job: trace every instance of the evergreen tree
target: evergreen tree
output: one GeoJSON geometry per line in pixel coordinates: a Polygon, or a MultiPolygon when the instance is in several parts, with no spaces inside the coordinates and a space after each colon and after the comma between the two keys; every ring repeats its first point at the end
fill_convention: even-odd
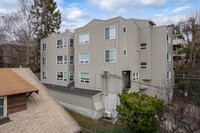
{"type": "Polygon", "coordinates": [[[0,45],[0,68],[3,68],[4,66],[4,53],[2,48],[1,47],[0,45]]]}
{"type": "Polygon", "coordinates": [[[34,0],[34,4],[32,5],[31,12],[34,18],[33,24],[35,25],[35,29],[34,29],[37,36],[37,39],[40,39],[47,36],[48,35],[56,31],[60,28],[61,20],[61,14],[59,10],[57,9],[57,5],[55,1],[53,0],[34,0]]]}

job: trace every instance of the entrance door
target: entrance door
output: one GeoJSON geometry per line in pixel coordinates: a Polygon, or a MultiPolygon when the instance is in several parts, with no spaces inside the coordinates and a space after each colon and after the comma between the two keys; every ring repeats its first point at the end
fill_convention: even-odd
{"type": "Polygon", "coordinates": [[[125,89],[131,88],[130,74],[130,71],[122,71],[122,88],[125,89]]]}

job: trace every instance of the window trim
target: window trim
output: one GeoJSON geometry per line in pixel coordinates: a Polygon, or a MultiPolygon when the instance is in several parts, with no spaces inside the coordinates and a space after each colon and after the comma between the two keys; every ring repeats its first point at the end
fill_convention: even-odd
{"type": "Polygon", "coordinates": [[[67,55],[63,55],[63,63],[64,65],[68,64],[68,55],[66,54],[67,55]],[[67,61],[65,61],[65,56],[67,56],[67,61]]]}
{"type": "Polygon", "coordinates": [[[63,39],[63,48],[66,48],[68,44],[68,37],[64,38],[63,39]],[[66,44],[64,44],[65,40],[66,38],[66,44]]]}
{"type": "Polygon", "coordinates": [[[74,81],[74,72],[72,71],[70,72],[69,73],[69,81],[74,81]],[[71,73],[73,73],[73,80],[71,80],[71,73]]]}
{"type": "Polygon", "coordinates": [[[62,78],[58,78],[60,79],[58,80],[57,73],[61,71],[56,71],[56,81],[64,81],[67,82],[68,81],[68,72],[64,71],[66,72],[62,72],[61,70],[62,76],[63,74],[62,78]],[[67,73],[66,76],[67,74],[67,78],[64,78],[64,73],[67,73]],[[66,80],[65,81],[65,79],[66,79],[66,80]]]}
{"type": "MultiPolygon", "coordinates": [[[[116,39],[116,26],[115,25],[109,26],[104,28],[104,39],[106,42],[107,40],[113,40],[113,39],[116,39]],[[114,27],[115,30],[114,30],[115,31],[115,37],[113,39],[110,39],[110,36],[109,36],[109,39],[106,39],[106,32],[105,32],[106,28],[109,28],[109,30],[110,30],[110,28],[114,27]]],[[[110,31],[109,32],[110,32],[110,31]]]]}
{"type": "Polygon", "coordinates": [[[170,45],[171,43],[171,39],[170,35],[167,34],[166,39],[167,45],[170,45]],[[170,41],[170,42],[169,43],[169,41],[170,41]]]}
{"type": "Polygon", "coordinates": [[[123,54],[124,56],[127,56],[127,49],[123,49],[123,54]],[[124,51],[126,51],[126,55],[124,53],[124,51]]]}
{"type": "Polygon", "coordinates": [[[45,80],[47,79],[47,71],[42,71],[42,79],[45,80]],[[43,76],[44,72],[46,73],[46,78],[44,78],[44,74],[43,76]]]}
{"type": "Polygon", "coordinates": [[[170,63],[171,61],[171,54],[169,53],[167,53],[167,62],[170,63]]]}
{"type": "Polygon", "coordinates": [[[123,26],[123,33],[125,33],[127,33],[127,27],[125,26],[123,26]],[[124,27],[126,30],[125,32],[124,31],[124,27]]]}
{"type": "MultiPolygon", "coordinates": [[[[57,55],[56,57],[56,65],[63,65],[64,63],[64,55],[57,55]],[[58,56],[62,56],[63,59],[61,64],[58,64],[57,61],[58,63],[57,58],[58,56]]],[[[59,62],[61,62],[60,60],[59,62]]]]}
{"type": "Polygon", "coordinates": [[[83,34],[79,34],[79,45],[83,45],[88,44],[90,43],[90,33],[81,33],[83,34]],[[86,41],[83,43],[80,42],[80,37],[81,35],[85,35],[88,34],[89,35],[88,42],[86,44],[86,41]]]}
{"type": "Polygon", "coordinates": [[[79,56],[79,64],[89,64],[90,62],[90,54],[88,53],[80,53],[79,56]],[[89,59],[85,60],[81,60],[81,54],[88,54],[89,55],[89,59]],[[80,62],[83,61],[83,63],[80,62]],[[88,61],[88,63],[85,62],[88,61]]]}
{"type": "Polygon", "coordinates": [[[62,48],[64,48],[64,41],[63,43],[64,39],[57,39],[56,42],[56,47],[57,49],[62,48]],[[62,40],[63,44],[62,42],[62,46],[61,44],[58,48],[58,40],[62,40]],[[63,47],[60,47],[61,46],[63,47]]]}
{"type": "Polygon", "coordinates": [[[2,98],[4,102],[4,106],[2,106],[1,105],[1,109],[3,107],[3,116],[1,117],[0,115],[0,119],[6,117],[7,117],[7,96],[2,96],[4,97],[0,97],[1,100],[2,98]]]}
{"type": "Polygon", "coordinates": [[[167,72],[167,81],[171,81],[171,71],[169,71],[167,72]],[[168,74],[170,74],[168,75],[168,74]],[[168,77],[169,76],[169,77],[168,77]]]}
{"type": "Polygon", "coordinates": [[[148,62],[143,61],[140,62],[140,68],[142,70],[147,70],[148,68],[148,62]],[[147,64],[146,67],[147,68],[141,68],[142,64],[141,66],[141,63],[145,63],[144,62],[147,64]]]}
{"type": "Polygon", "coordinates": [[[73,55],[69,55],[69,63],[70,65],[74,65],[74,56],[73,55]],[[70,56],[73,56],[73,63],[71,64],[70,56]]]}
{"type": "Polygon", "coordinates": [[[45,66],[47,65],[47,57],[43,57],[42,60],[42,65],[45,66]],[[46,64],[44,64],[44,58],[46,58],[46,64]]]}
{"type": "Polygon", "coordinates": [[[42,49],[43,53],[45,51],[47,51],[47,46],[46,44],[46,49],[44,51],[43,46],[43,45],[47,43],[45,42],[43,42],[42,45],[42,49]]]}
{"type": "Polygon", "coordinates": [[[69,40],[69,44],[71,48],[74,48],[74,38],[70,38],[69,40]],[[72,47],[71,46],[71,41],[70,43],[71,39],[73,40],[72,47]]]}
{"type": "Polygon", "coordinates": [[[142,50],[148,50],[148,48],[147,43],[140,43],[139,45],[139,49],[142,50]],[[142,46],[141,48],[141,44],[146,44],[146,46],[142,46]],[[146,47],[145,48],[147,49],[140,49],[142,48],[146,47]]]}
{"type": "Polygon", "coordinates": [[[107,50],[105,50],[104,51],[104,63],[116,63],[116,53],[116,49],[108,49],[107,50]],[[108,51],[114,50],[115,52],[115,61],[113,62],[106,62],[106,52],[108,50],[110,50],[108,51]]]}
{"type": "Polygon", "coordinates": [[[133,81],[139,81],[139,72],[134,72],[133,75],[132,76],[134,77],[132,77],[133,81]],[[135,76],[133,76],[134,75],[135,73],[135,76]],[[136,75],[137,75],[137,76],[136,77],[136,75]],[[135,78],[135,79],[134,80],[134,78],[135,78]]]}
{"type": "MultiPolygon", "coordinates": [[[[84,84],[90,84],[90,73],[89,72],[79,72],[79,82],[84,84]],[[89,74],[89,80],[88,80],[88,83],[87,83],[84,81],[84,82],[81,82],[81,73],[88,73],[89,74]]],[[[86,81],[87,81],[87,80],[86,81]]]]}

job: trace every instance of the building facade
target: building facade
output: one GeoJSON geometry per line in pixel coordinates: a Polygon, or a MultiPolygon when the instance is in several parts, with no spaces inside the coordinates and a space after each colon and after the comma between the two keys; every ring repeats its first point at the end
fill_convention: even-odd
{"type": "Polygon", "coordinates": [[[50,84],[63,86],[67,86],[74,81],[74,35],[72,32],[66,31],[66,32],[59,34],[54,33],[46,38],[42,39],[41,40],[41,81],[44,83],[50,84]]]}
{"type": "Polygon", "coordinates": [[[107,20],[93,20],[85,26],[77,29],[75,29],[75,87],[101,91],[102,93],[102,100],[104,111],[111,112],[114,118],[117,114],[115,110],[116,106],[120,104],[119,102],[118,93],[126,92],[132,92],[145,93],[152,96],[157,95],[164,99],[166,99],[173,94],[173,89],[172,85],[174,81],[173,76],[173,62],[172,53],[173,49],[172,40],[172,33],[171,29],[165,26],[155,26],[154,22],[148,20],[126,19],[119,17],[118,17],[107,20]]]}

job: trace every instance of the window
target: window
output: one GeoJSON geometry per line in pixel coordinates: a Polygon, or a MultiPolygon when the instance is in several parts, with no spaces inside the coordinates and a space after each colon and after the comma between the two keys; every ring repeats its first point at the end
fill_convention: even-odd
{"type": "Polygon", "coordinates": [[[63,72],[57,72],[57,77],[55,78],[59,81],[62,81],[63,79],[63,72]]]}
{"type": "Polygon", "coordinates": [[[70,81],[73,81],[74,79],[74,72],[70,72],[70,76],[69,74],[70,78],[70,81]]]}
{"type": "Polygon", "coordinates": [[[73,64],[74,60],[74,59],[73,55],[70,55],[70,64],[73,64]]]}
{"type": "Polygon", "coordinates": [[[123,51],[124,56],[127,56],[127,50],[125,48],[123,51]]]}
{"type": "Polygon", "coordinates": [[[138,81],[139,79],[139,73],[133,73],[133,79],[134,81],[138,81]]]}
{"type": "Polygon", "coordinates": [[[105,53],[105,62],[115,62],[116,60],[116,51],[114,50],[106,50],[105,53]]]}
{"type": "Polygon", "coordinates": [[[167,72],[167,80],[171,80],[171,72],[167,72]]]}
{"type": "Polygon", "coordinates": [[[59,39],[58,41],[57,39],[57,48],[62,48],[63,46],[63,39],[59,39]]]}
{"type": "Polygon", "coordinates": [[[83,34],[79,35],[79,44],[82,44],[80,45],[84,44],[88,44],[89,42],[89,33],[85,34],[83,34]]]}
{"type": "Polygon", "coordinates": [[[140,69],[147,69],[147,62],[140,62],[140,69]]]}
{"type": "Polygon", "coordinates": [[[65,73],[64,71],[64,81],[67,81],[67,76],[68,76],[66,71],[65,73]]]}
{"type": "Polygon", "coordinates": [[[171,60],[171,54],[167,53],[167,61],[170,62],[171,60]]]}
{"type": "Polygon", "coordinates": [[[67,47],[67,38],[64,38],[64,47],[67,47]]]}
{"type": "Polygon", "coordinates": [[[43,43],[42,47],[43,51],[46,51],[46,43],[43,43]]]}
{"type": "Polygon", "coordinates": [[[70,47],[73,47],[74,40],[72,39],[70,39],[70,47]]]}
{"type": "Polygon", "coordinates": [[[112,27],[105,28],[105,40],[108,40],[115,39],[115,26],[110,26],[112,27]]]}
{"type": "Polygon", "coordinates": [[[141,43],[140,46],[140,50],[144,50],[147,49],[147,44],[145,43],[141,43]]]}
{"type": "Polygon", "coordinates": [[[167,44],[170,44],[171,43],[171,39],[169,35],[167,35],[167,44]]]}
{"type": "Polygon", "coordinates": [[[173,37],[173,40],[176,40],[176,37],[173,37]]]}
{"type": "Polygon", "coordinates": [[[89,63],[89,53],[81,53],[80,56],[80,62],[81,64],[85,64],[89,63]]]}
{"type": "Polygon", "coordinates": [[[89,73],[83,72],[81,72],[80,75],[80,82],[83,83],[89,83],[89,73]]]}
{"type": "Polygon", "coordinates": [[[64,64],[67,64],[67,55],[64,55],[64,64]]]}
{"type": "Polygon", "coordinates": [[[43,57],[43,65],[46,65],[47,63],[47,58],[45,57],[43,57]]]}
{"type": "Polygon", "coordinates": [[[2,117],[6,117],[7,115],[7,97],[0,97],[0,119],[2,117]]]}
{"type": "Polygon", "coordinates": [[[127,28],[125,27],[123,27],[123,32],[126,33],[127,32],[127,28]]]}
{"type": "Polygon", "coordinates": [[[57,64],[63,64],[63,56],[57,56],[57,64]]]}
{"type": "Polygon", "coordinates": [[[47,72],[45,71],[43,71],[43,76],[42,77],[43,79],[47,79],[47,72]]]}

